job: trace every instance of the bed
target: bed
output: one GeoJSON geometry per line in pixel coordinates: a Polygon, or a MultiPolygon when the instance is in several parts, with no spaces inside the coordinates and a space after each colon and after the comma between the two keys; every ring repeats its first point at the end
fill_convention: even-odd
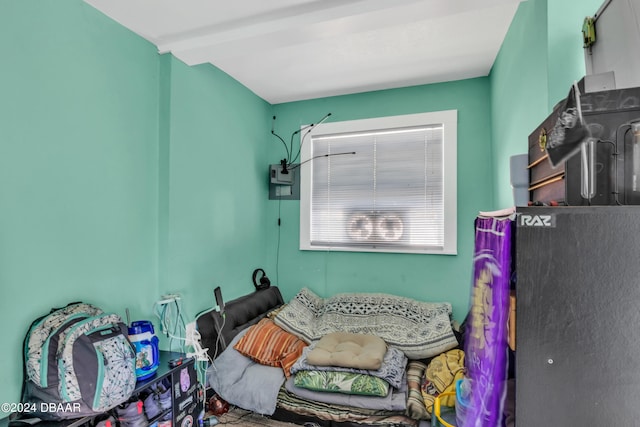
{"type": "Polygon", "coordinates": [[[428,303],[386,294],[352,293],[323,298],[305,287],[286,305],[278,288],[273,285],[227,303],[224,316],[212,309],[196,318],[203,348],[207,348],[213,362],[207,372],[208,385],[220,396],[232,405],[283,421],[304,425],[332,427],[351,426],[383,426],[416,427],[430,418],[420,391],[420,378],[429,359],[457,347],[458,342],[451,325],[451,306],[447,303],[428,303]]]}

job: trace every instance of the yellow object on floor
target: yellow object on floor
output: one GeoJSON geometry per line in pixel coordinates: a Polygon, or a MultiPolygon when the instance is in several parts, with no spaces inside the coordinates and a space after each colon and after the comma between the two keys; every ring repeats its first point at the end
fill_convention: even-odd
{"type": "Polygon", "coordinates": [[[425,379],[422,389],[422,393],[427,411],[431,412],[437,396],[444,395],[442,399],[442,404],[453,407],[455,404],[455,382],[464,377],[464,365],[465,355],[463,351],[458,349],[454,349],[441,354],[432,360],[429,364],[425,372],[425,379]],[[453,398],[447,393],[454,392],[453,398]]]}
{"type": "Polygon", "coordinates": [[[444,400],[455,402],[457,392],[454,391],[442,393],[437,397],[435,399],[433,407],[432,422],[432,427],[456,427],[455,418],[455,403],[451,405],[447,404],[442,404],[444,400]]]}

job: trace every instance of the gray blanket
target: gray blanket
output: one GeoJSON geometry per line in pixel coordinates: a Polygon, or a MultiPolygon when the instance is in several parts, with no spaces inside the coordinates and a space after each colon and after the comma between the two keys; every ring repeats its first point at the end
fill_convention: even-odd
{"type": "Polygon", "coordinates": [[[356,395],[349,394],[315,391],[295,386],[293,376],[285,382],[286,390],[304,399],[325,403],[367,409],[372,409],[384,411],[399,411],[403,412],[406,410],[407,394],[407,389],[406,384],[399,390],[394,390],[384,397],[356,395]]]}
{"type": "Polygon", "coordinates": [[[278,392],[284,382],[285,378],[282,368],[266,366],[258,364],[238,352],[233,347],[240,338],[246,333],[246,329],[235,337],[231,343],[214,362],[207,372],[209,384],[222,398],[233,405],[265,415],[271,415],[275,412],[278,392]]]}

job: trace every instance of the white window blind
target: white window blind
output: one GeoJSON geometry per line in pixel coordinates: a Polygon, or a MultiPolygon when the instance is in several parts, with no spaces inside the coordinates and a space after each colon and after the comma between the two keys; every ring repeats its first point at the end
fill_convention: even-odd
{"type": "Polygon", "coordinates": [[[331,123],[318,128],[310,136],[306,153],[312,160],[307,171],[303,170],[303,196],[301,202],[301,248],[306,249],[438,253],[455,253],[455,202],[451,213],[451,195],[445,194],[451,190],[455,201],[455,187],[447,186],[447,168],[446,155],[449,141],[444,138],[448,133],[455,135],[455,122],[433,121],[434,116],[422,114],[351,122],[331,123]],[[447,219],[452,212],[454,225],[453,233],[447,219]]]}

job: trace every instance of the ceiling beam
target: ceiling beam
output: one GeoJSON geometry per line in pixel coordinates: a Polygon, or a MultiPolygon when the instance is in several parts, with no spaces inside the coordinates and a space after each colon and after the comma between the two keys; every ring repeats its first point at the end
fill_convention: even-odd
{"type": "Polygon", "coordinates": [[[267,50],[314,43],[324,40],[337,38],[356,33],[363,33],[389,27],[400,26],[420,21],[428,25],[430,21],[475,10],[489,8],[506,3],[517,3],[521,0],[485,0],[480,4],[475,0],[462,0],[447,2],[431,0],[325,0],[301,6],[286,8],[259,15],[255,15],[239,20],[226,22],[220,25],[165,37],[157,42],[159,53],[170,53],[191,66],[237,56],[251,55],[267,50]]]}

